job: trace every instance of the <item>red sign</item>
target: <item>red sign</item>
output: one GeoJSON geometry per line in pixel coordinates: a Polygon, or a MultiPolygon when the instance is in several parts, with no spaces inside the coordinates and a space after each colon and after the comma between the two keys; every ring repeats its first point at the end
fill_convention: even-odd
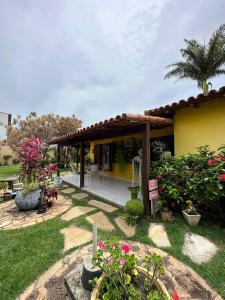
{"type": "Polygon", "coordinates": [[[152,190],[154,191],[150,191],[149,194],[149,198],[150,200],[154,200],[157,199],[159,194],[158,195],[158,190],[152,190]]]}
{"type": "Polygon", "coordinates": [[[158,180],[156,179],[152,179],[150,180],[149,181],[149,191],[152,191],[158,189],[158,180]]]}

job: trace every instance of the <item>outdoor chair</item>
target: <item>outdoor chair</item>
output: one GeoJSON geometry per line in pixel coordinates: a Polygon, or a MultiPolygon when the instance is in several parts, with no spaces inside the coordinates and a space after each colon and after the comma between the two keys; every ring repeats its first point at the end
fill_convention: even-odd
{"type": "Polygon", "coordinates": [[[92,164],[94,165],[90,165],[87,170],[87,175],[88,179],[92,181],[94,179],[98,180],[99,179],[99,175],[98,166],[97,164],[92,164]]]}

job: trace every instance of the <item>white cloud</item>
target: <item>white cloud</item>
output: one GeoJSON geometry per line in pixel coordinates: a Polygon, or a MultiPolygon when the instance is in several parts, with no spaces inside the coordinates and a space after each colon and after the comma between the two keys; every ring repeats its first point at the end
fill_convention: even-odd
{"type": "MultiPolygon", "coordinates": [[[[13,1],[0,1],[0,38],[1,42],[0,53],[0,96],[1,110],[24,114],[30,111],[36,111],[40,113],[51,112],[65,115],[74,113],[84,120],[85,125],[98,121],[122,112],[142,112],[146,109],[177,100],[198,93],[195,83],[187,81],[174,84],[172,79],[164,82],[165,66],[179,59],[179,50],[184,44],[182,39],[192,37],[203,40],[204,36],[208,37],[224,20],[223,12],[225,8],[225,4],[223,0],[214,1],[206,0],[182,2],[178,0],[115,0],[111,1],[99,0],[29,0],[13,1]]],[[[213,80],[215,89],[225,84],[223,77],[213,80]]]]}

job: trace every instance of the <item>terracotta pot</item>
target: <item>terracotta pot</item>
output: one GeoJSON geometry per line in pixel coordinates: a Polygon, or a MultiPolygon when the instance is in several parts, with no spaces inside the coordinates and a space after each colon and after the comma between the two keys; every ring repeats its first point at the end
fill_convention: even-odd
{"type": "Polygon", "coordinates": [[[172,211],[170,210],[163,210],[163,209],[159,212],[161,213],[161,217],[163,221],[170,221],[171,220],[173,216],[172,215],[172,211]]]}
{"type": "MultiPolygon", "coordinates": [[[[101,287],[102,280],[104,279],[105,275],[103,274],[98,280],[93,291],[92,292],[91,296],[91,300],[94,300],[98,299],[101,287]]],[[[163,294],[165,294],[166,298],[165,296],[166,299],[171,300],[171,298],[165,286],[161,280],[159,279],[156,280],[157,289],[163,294]]],[[[147,275],[149,275],[148,274],[147,270],[141,267],[137,267],[138,271],[143,273],[147,275]]],[[[150,273],[149,274],[152,278],[152,273],[150,273]]]]}

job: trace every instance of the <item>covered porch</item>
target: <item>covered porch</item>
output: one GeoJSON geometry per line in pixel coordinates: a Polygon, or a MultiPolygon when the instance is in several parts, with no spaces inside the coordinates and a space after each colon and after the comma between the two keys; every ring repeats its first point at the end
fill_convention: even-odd
{"type": "MultiPolygon", "coordinates": [[[[117,178],[113,177],[105,176],[100,180],[90,180],[85,176],[85,182],[84,186],[82,190],[89,192],[94,195],[98,196],[108,201],[116,204],[119,206],[123,207],[126,203],[126,201],[130,199],[130,194],[129,187],[131,187],[132,183],[132,181],[117,178]]],[[[64,182],[66,182],[72,185],[79,187],[80,183],[80,176],[75,174],[71,174],[73,175],[65,175],[62,177],[64,182]]]]}
{"type": "MultiPolygon", "coordinates": [[[[79,175],[75,175],[70,178],[65,178],[65,181],[78,186],[90,192],[120,205],[124,205],[126,201],[130,198],[130,194],[128,187],[133,185],[131,181],[104,176],[103,180],[94,182],[88,181],[85,175],[85,148],[90,148],[91,142],[96,141],[100,142],[110,138],[121,137],[133,134],[139,134],[141,141],[142,158],[141,169],[141,191],[146,215],[150,215],[150,206],[148,184],[150,173],[151,156],[150,141],[152,129],[163,129],[172,125],[174,120],[167,118],[157,117],[134,114],[123,114],[95,124],[77,131],[69,133],[63,136],[56,138],[49,142],[49,144],[58,144],[58,163],[60,163],[60,150],[62,146],[72,146],[79,149],[79,175]]],[[[110,158],[110,151],[108,151],[108,155],[110,158]]],[[[110,167],[108,163],[106,167],[110,167]]]]}

